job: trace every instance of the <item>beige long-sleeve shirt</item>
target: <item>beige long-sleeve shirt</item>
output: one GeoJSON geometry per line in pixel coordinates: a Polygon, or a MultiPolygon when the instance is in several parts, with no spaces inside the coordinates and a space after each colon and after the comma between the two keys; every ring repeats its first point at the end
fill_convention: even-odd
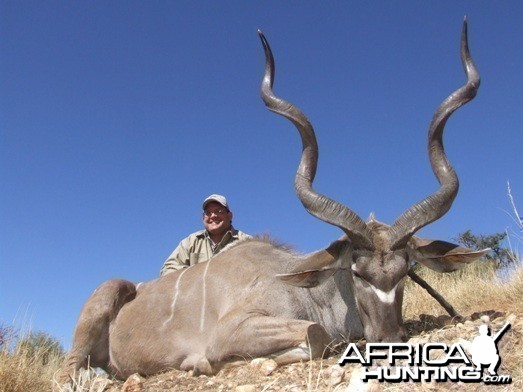
{"type": "Polygon", "coordinates": [[[202,230],[194,233],[183,239],[163,264],[160,273],[162,276],[180,269],[186,268],[192,265],[209,260],[212,257],[217,254],[226,246],[237,240],[251,238],[251,236],[238,230],[231,228],[224,236],[219,244],[214,244],[206,230],[202,230]]]}

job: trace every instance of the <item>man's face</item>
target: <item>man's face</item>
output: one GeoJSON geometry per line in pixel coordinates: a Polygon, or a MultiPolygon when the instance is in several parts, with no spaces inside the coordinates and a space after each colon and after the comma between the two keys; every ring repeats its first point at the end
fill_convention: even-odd
{"type": "Polygon", "coordinates": [[[230,229],[231,225],[232,217],[232,213],[226,208],[220,204],[216,202],[211,202],[206,205],[203,215],[203,220],[205,228],[210,234],[214,235],[219,234],[223,235],[230,229]]]}

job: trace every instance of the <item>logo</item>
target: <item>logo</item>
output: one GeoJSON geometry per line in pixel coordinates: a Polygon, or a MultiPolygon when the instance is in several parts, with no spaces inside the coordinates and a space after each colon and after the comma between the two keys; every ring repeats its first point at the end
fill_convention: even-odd
{"type": "Polygon", "coordinates": [[[362,365],[362,381],[367,382],[374,379],[380,382],[428,382],[432,381],[441,382],[451,381],[456,382],[495,384],[511,384],[512,378],[507,375],[498,375],[497,370],[501,362],[497,346],[500,339],[512,325],[508,322],[492,337],[488,325],[482,324],[479,328],[478,335],[470,342],[449,345],[442,343],[411,344],[407,343],[367,343],[364,354],[359,349],[355,343],[350,343],[338,361],[340,366],[352,363],[358,363],[362,365]],[[470,358],[467,354],[464,346],[470,349],[470,358]]]}

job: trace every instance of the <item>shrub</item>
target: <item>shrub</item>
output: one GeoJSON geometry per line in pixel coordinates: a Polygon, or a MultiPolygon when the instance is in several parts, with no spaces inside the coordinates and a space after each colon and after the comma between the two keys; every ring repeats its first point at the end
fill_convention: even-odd
{"type": "Polygon", "coordinates": [[[14,328],[10,327],[0,326],[0,392],[35,392],[50,391],[52,388],[52,379],[54,374],[59,368],[63,360],[64,353],[62,348],[58,341],[47,334],[39,332],[37,333],[31,333],[24,337],[20,338],[14,328]]]}

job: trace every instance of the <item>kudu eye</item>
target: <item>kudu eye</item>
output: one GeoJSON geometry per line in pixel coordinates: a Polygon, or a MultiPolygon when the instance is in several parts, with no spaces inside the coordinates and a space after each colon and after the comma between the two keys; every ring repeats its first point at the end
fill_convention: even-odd
{"type": "Polygon", "coordinates": [[[352,269],[352,273],[353,277],[357,278],[360,281],[366,286],[369,284],[367,280],[358,272],[354,269],[352,269]]]}
{"type": "Polygon", "coordinates": [[[358,271],[357,270],[356,264],[356,260],[353,260],[353,264],[351,266],[351,271],[353,276],[357,278],[362,279],[362,278],[358,271]]]}

